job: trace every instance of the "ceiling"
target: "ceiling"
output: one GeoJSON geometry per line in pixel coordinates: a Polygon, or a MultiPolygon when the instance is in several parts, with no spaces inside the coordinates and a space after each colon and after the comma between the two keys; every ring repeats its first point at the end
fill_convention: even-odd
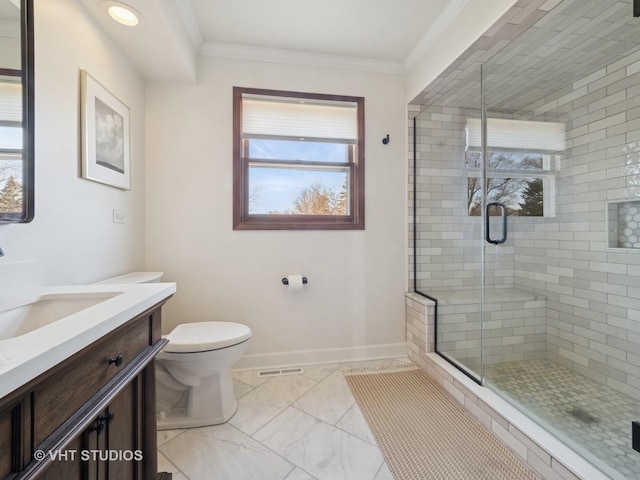
{"type": "MultiPolygon", "coordinates": [[[[466,50],[423,91],[414,103],[422,105],[435,105],[479,110],[483,97],[487,109],[511,114],[545,116],[565,114],[573,110],[571,85],[593,75],[604,75],[604,68],[628,58],[640,58],[640,19],[633,16],[632,0],[562,0],[546,11],[541,8],[530,12],[530,18],[521,17],[519,21],[528,27],[516,36],[510,34],[518,25],[509,24],[503,32],[493,29],[466,50]],[[482,89],[480,83],[480,63],[484,69],[482,89]]],[[[601,95],[606,85],[608,90],[622,87],[603,84],[602,90],[593,95],[601,95]]]]}
{"type": "Polygon", "coordinates": [[[20,11],[19,4],[17,5],[9,0],[0,0],[0,35],[16,38],[20,38],[20,11]]]}
{"type": "Polygon", "coordinates": [[[103,0],[79,0],[107,33],[121,48],[146,79],[165,81],[195,81],[197,54],[301,63],[349,66],[355,69],[402,74],[412,67],[432,42],[469,0],[325,0],[321,2],[307,0],[164,0],[122,0],[143,14],[144,22],[136,28],[124,27],[107,18],[103,0]]]}
{"type": "Polygon", "coordinates": [[[0,19],[5,19],[15,21],[20,21],[20,11],[19,4],[17,5],[9,0],[0,0],[0,19]]]}
{"type": "Polygon", "coordinates": [[[187,0],[193,10],[200,33],[206,42],[228,43],[302,51],[325,54],[342,55],[402,62],[420,40],[449,2],[445,0],[361,0],[324,0],[320,2],[308,0],[242,0],[238,1],[218,0],[187,0]]]}

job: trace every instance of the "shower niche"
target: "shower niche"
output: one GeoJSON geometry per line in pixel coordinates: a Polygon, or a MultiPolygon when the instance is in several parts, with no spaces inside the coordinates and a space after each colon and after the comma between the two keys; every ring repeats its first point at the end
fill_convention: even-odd
{"type": "Polygon", "coordinates": [[[607,216],[608,234],[607,247],[613,249],[625,249],[640,250],[640,200],[630,200],[626,199],[624,200],[607,202],[607,216]]]}

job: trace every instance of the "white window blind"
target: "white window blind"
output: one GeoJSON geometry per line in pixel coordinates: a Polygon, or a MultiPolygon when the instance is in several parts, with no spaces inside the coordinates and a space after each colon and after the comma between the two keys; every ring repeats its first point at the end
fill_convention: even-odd
{"type": "Polygon", "coordinates": [[[18,122],[18,123],[22,121],[22,106],[21,83],[0,81],[0,121],[18,122]]]}
{"type": "Polygon", "coordinates": [[[349,102],[324,104],[305,100],[304,103],[277,99],[257,99],[244,96],[242,108],[242,138],[274,138],[281,137],[295,139],[317,139],[346,143],[357,143],[357,104],[349,102]]]}
{"type": "MultiPolygon", "coordinates": [[[[561,123],[528,121],[487,118],[487,148],[501,148],[513,150],[550,151],[558,152],[566,149],[566,140],[565,125],[561,123]]],[[[467,147],[481,147],[481,124],[480,119],[467,119],[467,147]]]]}

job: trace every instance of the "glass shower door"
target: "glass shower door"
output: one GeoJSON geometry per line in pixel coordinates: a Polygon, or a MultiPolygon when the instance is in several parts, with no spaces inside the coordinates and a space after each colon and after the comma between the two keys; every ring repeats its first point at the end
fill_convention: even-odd
{"type": "Polygon", "coordinates": [[[557,292],[562,294],[566,289],[559,281],[559,275],[568,269],[561,267],[563,252],[557,252],[555,261],[547,258],[550,250],[556,247],[558,242],[573,234],[559,231],[556,220],[556,184],[561,156],[566,148],[566,119],[561,115],[552,115],[545,109],[539,108],[534,96],[525,94],[513,95],[498,79],[504,77],[504,66],[499,63],[484,67],[483,89],[486,115],[485,162],[485,204],[484,281],[484,353],[485,378],[488,382],[501,381],[504,377],[519,378],[518,368],[534,368],[536,363],[521,363],[546,359],[547,350],[546,333],[547,324],[544,290],[538,287],[558,279],[557,292]]]}
{"type": "Polygon", "coordinates": [[[428,107],[415,118],[415,177],[416,213],[415,232],[416,291],[437,301],[435,348],[437,353],[459,368],[478,383],[482,383],[482,286],[483,240],[482,205],[475,202],[482,196],[482,157],[477,150],[469,148],[469,124],[479,124],[481,117],[481,71],[479,69],[458,82],[453,90],[444,84],[434,97],[428,100],[428,107]]]}

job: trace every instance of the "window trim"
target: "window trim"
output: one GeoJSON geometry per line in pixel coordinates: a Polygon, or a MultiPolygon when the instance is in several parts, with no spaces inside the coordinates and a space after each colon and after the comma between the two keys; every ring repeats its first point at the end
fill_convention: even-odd
{"type": "MultiPolygon", "coordinates": [[[[364,181],[365,170],[364,141],[364,97],[358,97],[308,93],[239,87],[233,86],[233,230],[364,230],[365,208],[364,181]],[[248,195],[249,188],[248,181],[249,158],[242,158],[243,147],[242,130],[242,94],[262,95],[272,97],[282,97],[329,101],[350,102],[357,104],[357,131],[356,154],[351,162],[344,163],[350,167],[350,214],[342,216],[334,215],[305,215],[249,214],[248,195]]],[[[302,162],[309,165],[314,162],[302,162]]]]}
{"type": "MultiPolygon", "coordinates": [[[[22,106],[25,101],[25,89],[24,84],[21,84],[21,93],[20,97],[21,107],[20,112],[23,118],[19,121],[9,120],[0,120],[0,127],[18,128],[21,130],[22,144],[21,148],[0,147],[0,156],[4,155],[15,156],[17,157],[12,159],[21,162],[20,184],[22,191],[22,196],[21,201],[22,207],[20,211],[4,212],[0,212],[0,224],[11,223],[27,223],[31,221],[33,217],[33,194],[32,179],[29,175],[28,155],[24,153],[29,151],[25,146],[28,139],[25,127],[26,123],[24,118],[27,114],[25,110],[22,106]]],[[[0,78],[0,83],[20,84],[23,73],[21,69],[16,69],[0,68],[0,77],[14,78],[18,81],[8,81],[4,78],[0,78]]]]}

